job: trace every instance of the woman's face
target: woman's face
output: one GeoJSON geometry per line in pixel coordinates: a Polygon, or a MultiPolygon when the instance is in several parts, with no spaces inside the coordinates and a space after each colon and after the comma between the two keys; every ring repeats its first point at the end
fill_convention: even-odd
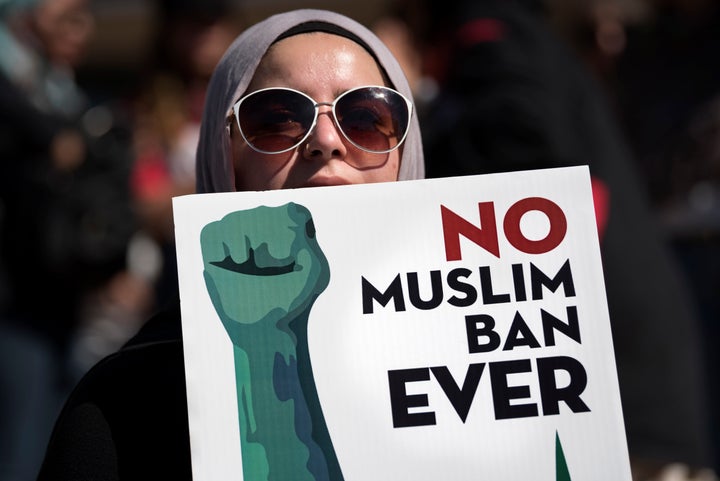
{"type": "MultiPolygon", "coordinates": [[[[260,154],[245,143],[234,120],[232,124],[232,140],[236,190],[260,190],[395,181],[398,176],[401,149],[382,154],[368,153],[350,144],[337,129],[329,106],[320,106],[316,125],[306,140],[295,149],[281,154],[260,154]],[[372,167],[354,168],[347,160],[356,165],[372,165],[372,167]],[[357,161],[366,156],[373,156],[370,162],[357,161]]],[[[261,62],[246,93],[269,87],[288,87],[303,92],[318,102],[331,102],[342,93],[355,87],[370,85],[385,85],[385,81],[373,57],[359,45],[346,38],[326,33],[315,32],[297,35],[281,40],[270,49],[261,62]]]]}

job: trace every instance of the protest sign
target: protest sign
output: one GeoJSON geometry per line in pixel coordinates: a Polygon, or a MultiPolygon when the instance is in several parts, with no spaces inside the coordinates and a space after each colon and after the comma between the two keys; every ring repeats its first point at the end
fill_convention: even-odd
{"type": "Polygon", "coordinates": [[[631,480],[588,170],[585,166],[445,179],[288,190],[191,195],[174,199],[190,431],[194,479],[344,480],[631,480]]]}

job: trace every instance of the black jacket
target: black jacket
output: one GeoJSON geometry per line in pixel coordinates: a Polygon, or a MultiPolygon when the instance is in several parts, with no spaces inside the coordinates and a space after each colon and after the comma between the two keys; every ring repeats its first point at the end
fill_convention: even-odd
{"type": "Polygon", "coordinates": [[[162,479],[191,480],[189,434],[179,305],[155,316],[120,350],[101,361],[82,379],[69,398],[56,424],[38,480],[67,481],[156,480],[162,479]]]}

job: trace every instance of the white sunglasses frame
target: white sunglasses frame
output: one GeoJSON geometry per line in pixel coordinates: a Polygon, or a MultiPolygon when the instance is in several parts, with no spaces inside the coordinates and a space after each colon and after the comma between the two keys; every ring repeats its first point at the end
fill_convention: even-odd
{"type": "Polygon", "coordinates": [[[333,122],[337,129],[350,144],[365,152],[377,154],[385,154],[394,151],[402,145],[410,130],[411,121],[413,113],[413,105],[412,101],[399,92],[389,87],[376,85],[366,85],[353,88],[346,91],[335,98],[333,102],[317,102],[311,97],[303,92],[292,88],[284,87],[272,87],[256,90],[247,94],[242,97],[233,105],[232,110],[234,118],[243,139],[247,145],[258,153],[267,154],[280,154],[285,153],[297,148],[305,142],[316,126],[319,115],[319,107],[323,106],[327,106],[331,107],[332,117],[333,122]],[[295,144],[288,148],[278,151],[264,151],[254,146],[247,138],[240,124],[238,113],[240,106],[247,98],[258,93],[273,90],[282,90],[296,93],[310,100],[314,106],[314,117],[312,123],[303,137],[295,144]],[[396,145],[389,149],[378,151],[368,149],[358,144],[348,137],[338,122],[335,108],[338,101],[348,94],[359,90],[368,88],[373,89],[380,89],[386,91],[390,91],[400,96],[404,101],[408,110],[408,123],[402,136],[396,145]]]}

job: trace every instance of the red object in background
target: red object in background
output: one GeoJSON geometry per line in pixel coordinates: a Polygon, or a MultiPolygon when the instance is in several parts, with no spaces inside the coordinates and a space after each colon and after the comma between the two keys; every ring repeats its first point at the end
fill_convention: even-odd
{"type": "Polygon", "coordinates": [[[465,47],[471,46],[479,43],[494,42],[499,41],[505,38],[506,28],[505,23],[497,19],[491,18],[478,18],[462,25],[457,34],[457,39],[460,44],[465,47]]]}
{"type": "Polygon", "coordinates": [[[137,199],[148,200],[164,195],[170,188],[171,181],[165,160],[161,153],[150,152],[138,157],[131,178],[131,185],[133,193],[137,199]]]}
{"type": "Polygon", "coordinates": [[[609,214],[610,194],[608,187],[603,181],[595,177],[591,177],[591,183],[594,206],[599,238],[602,242],[609,214]]]}

